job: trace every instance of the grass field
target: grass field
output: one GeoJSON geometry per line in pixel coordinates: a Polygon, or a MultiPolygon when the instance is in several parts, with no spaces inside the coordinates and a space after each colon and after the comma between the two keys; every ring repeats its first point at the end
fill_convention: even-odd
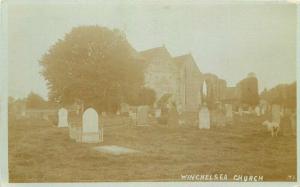
{"type": "Polygon", "coordinates": [[[286,129],[279,137],[272,137],[259,122],[238,123],[224,127],[216,127],[209,130],[200,130],[196,128],[168,128],[156,125],[148,127],[120,126],[104,127],[104,143],[98,144],[84,144],[76,143],[69,138],[68,129],[58,128],[45,121],[29,120],[11,121],[9,125],[9,174],[10,182],[62,182],[97,181],[181,181],[181,175],[190,174],[227,174],[230,181],[235,174],[242,175],[262,175],[266,181],[283,181],[292,180],[287,176],[296,176],[296,137],[290,135],[286,129]],[[122,146],[140,151],[142,153],[115,156],[94,151],[92,147],[100,145],[113,145],[122,146]]]}

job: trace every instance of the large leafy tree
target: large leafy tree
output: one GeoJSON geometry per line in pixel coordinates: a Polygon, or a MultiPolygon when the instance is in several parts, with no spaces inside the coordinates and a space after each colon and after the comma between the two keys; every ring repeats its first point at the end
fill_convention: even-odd
{"type": "Polygon", "coordinates": [[[83,102],[86,108],[90,106],[94,107],[99,111],[111,111],[116,110],[121,102],[134,102],[139,90],[144,83],[143,67],[134,56],[134,51],[126,39],[125,35],[118,30],[111,30],[107,28],[98,26],[82,26],[71,29],[71,32],[65,35],[64,39],[57,41],[42,58],[40,62],[43,68],[42,74],[46,79],[48,86],[50,99],[64,105],[69,104],[79,100],[83,102]]]}

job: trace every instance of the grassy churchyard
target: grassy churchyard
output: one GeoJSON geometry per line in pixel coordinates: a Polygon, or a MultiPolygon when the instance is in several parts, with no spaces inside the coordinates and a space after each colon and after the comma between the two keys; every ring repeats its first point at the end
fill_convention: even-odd
{"type": "Polygon", "coordinates": [[[213,127],[209,130],[201,130],[195,127],[180,128],[176,127],[172,128],[156,124],[149,126],[140,127],[115,123],[115,125],[104,124],[104,142],[99,144],[89,144],[77,143],[69,138],[68,128],[59,128],[46,120],[10,120],[9,127],[9,166],[10,182],[72,182],[97,181],[182,181],[181,176],[191,174],[226,174],[230,181],[236,175],[256,175],[263,176],[265,181],[282,181],[291,180],[296,174],[296,137],[289,134],[289,126],[287,121],[282,121],[282,133],[277,137],[272,137],[261,124],[262,119],[257,119],[250,122],[236,122],[225,127],[213,127]],[[136,150],[140,153],[117,155],[97,152],[92,148],[101,145],[115,145],[136,150]]]}

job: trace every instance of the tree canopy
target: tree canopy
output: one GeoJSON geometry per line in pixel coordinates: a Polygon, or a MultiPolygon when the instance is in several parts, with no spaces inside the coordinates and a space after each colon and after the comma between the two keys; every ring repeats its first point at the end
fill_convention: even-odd
{"type": "Polygon", "coordinates": [[[32,92],[27,96],[26,101],[26,107],[29,108],[34,109],[38,109],[47,107],[48,103],[39,95],[33,92],[32,92]]]}
{"type": "Polygon", "coordinates": [[[261,94],[261,98],[266,100],[267,101],[272,104],[277,104],[290,108],[296,108],[296,104],[297,104],[296,100],[297,94],[296,82],[295,82],[291,84],[284,84],[278,85],[275,87],[269,90],[264,90],[261,94]]]}
{"type": "Polygon", "coordinates": [[[112,30],[104,27],[96,26],[82,26],[71,29],[71,32],[67,33],[64,38],[57,41],[42,58],[39,63],[43,66],[42,74],[47,82],[49,93],[49,98],[63,105],[70,104],[77,100],[81,100],[86,107],[93,106],[99,111],[112,111],[116,110],[121,102],[134,103],[138,95],[139,91],[144,83],[143,67],[134,56],[134,51],[126,39],[125,35],[117,29],[112,30]]]}
{"type": "Polygon", "coordinates": [[[242,80],[238,85],[240,92],[240,100],[241,104],[245,104],[250,106],[254,106],[258,104],[259,102],[258,84],[258,81],[256,77],[249,77],[247,78],[242,80]]]}

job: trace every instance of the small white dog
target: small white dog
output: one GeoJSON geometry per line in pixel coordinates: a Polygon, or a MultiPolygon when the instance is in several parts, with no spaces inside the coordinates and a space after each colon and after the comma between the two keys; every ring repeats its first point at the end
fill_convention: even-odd
{"type": "Polygon", "coordinates": [[[268,131],[272,132],[271,133],[272,138],[274,135],[277,136],[278,136],[278,133],[280,129],[279,123],[277,122],[271,122],[267,120],[262,123],[264,124],[262,125],[267,126],[268,131]]]}

